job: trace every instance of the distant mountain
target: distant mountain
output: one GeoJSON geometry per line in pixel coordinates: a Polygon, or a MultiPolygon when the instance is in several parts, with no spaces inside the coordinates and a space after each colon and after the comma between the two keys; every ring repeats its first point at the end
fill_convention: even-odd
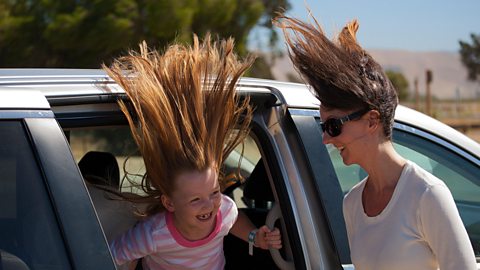
{"type": "MultiPolygon", "coordinates": [[[[369,50],[369,53],[383,66],[385,70],[391,70],[403,73],[409,82],[411,92],[413,93],[414,89],[414,81],[417,77],[419,91],[420,95],[424,95],[426,87],[425,82],[425,74],[427,69],[432,70],[433,76],[433,81],[431,87],[432,95],[440,99],[469,98],[480,98],[480,84],[472,82],[467,80],[467,72],[461,62],[459,53],[451,52],[417,52],[397,50],[369,50]]],[[[287,81],[292,80],[292,75],[298,76],[291,63],[287,55],[282,58],[277,60],[272,68],[272,72],[277,80],[287,81]]]]}

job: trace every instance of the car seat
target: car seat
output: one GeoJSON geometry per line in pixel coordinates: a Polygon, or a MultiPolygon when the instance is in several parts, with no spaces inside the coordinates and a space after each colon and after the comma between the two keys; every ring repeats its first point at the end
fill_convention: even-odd
{"type": "Polygon", "coordinates": [[[114,155],[108,152],[90,151],[85,154],[80,161],[78,165],[87,185],[88,190],[104,232],[109,243],[114,239],[122,234],[127,230],[135,225],[137,218],[134,212],[137,206],[130,202],[123,200],[114,194],[106,191],[101,187],[110,188],[119,192],[119,185],[120,181],[119,172],[119,167],[116,159],[114,155]]]}
{"type": "Polygon", "coordinates": [[[104,185],[118,189],[120,180],[119,167],[116,159],[114,155],[110,153],[106,152],[94,151],[88,151],[82,158],[79,162],[78,165],[83,176],[85,180],[92,184],[97,185],[104,185]]]}

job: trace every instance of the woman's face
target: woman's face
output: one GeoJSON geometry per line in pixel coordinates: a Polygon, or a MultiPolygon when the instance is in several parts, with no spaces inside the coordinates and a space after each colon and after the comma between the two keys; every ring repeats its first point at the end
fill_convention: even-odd
{"type": "Polygon", "coordinates": [[[368,133],[368,121],[367,119],[368,111],[362,111],[352,110],[348,111],[336,109],[328,109],[321,106],[320,111],[321,119],[325,129],[329,129],[331,132],[323,132],[323,144],[331,144],[338,149],[345,165],[349,165],[354,164],[358,164],[359,160],[365,157],[366,137],[368,133]],[[354,116],[349,120],[345,120],[342,125],[337,121],[332,119],[341,119],[347,116],[354,116]],[[332,128],[333,124],[337,124],[337,127],[332,128]]]}
{"type": "MultiPolygon", "coordinates": [[[[180,232],[187,232],[207,236],[215,226],[216,216],[220,206],[221,199],[221,195],[217,172],[214,168],[210,168],[204,171],[191,171],[182,173],[177,176],[175,182],[175,191],[169,196],[163,195],[162,202],[168,211],[173,212],[175,225],[180,232]]],[[[191,240],[200,240],[198,239],[188,239],[191,240]]]]}

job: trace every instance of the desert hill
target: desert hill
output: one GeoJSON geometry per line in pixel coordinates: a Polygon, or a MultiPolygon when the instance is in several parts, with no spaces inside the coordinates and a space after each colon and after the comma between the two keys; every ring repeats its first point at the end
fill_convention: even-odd
{"type": "MultiPolygon", "coordinates": [[[[472,82],[467,80],[467,72],[461,62],[459,53],[455,52],[417,52],[397,50],[368,50],[371,55],[387,70],[391,70],[403,73],[409,82],[411,92],[413,93],[415,79],[417,78],[420,96],[425,94],[425,75],[427,68],[433,71],[433,81],[431,87],[432,95],[441,99],[453,99],[458,98],[462,99],[473,98],[480,98],[480,84],[472,82]]],[[[285,56],[277,60],[272,68],[272,72],[276,80],[289,81],[289,74],[297,75],[286,53],[285,56]]]]}

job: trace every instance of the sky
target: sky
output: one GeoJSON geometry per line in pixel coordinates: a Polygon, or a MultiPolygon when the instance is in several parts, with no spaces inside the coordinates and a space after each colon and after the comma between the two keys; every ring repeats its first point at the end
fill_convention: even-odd
{"type": "Polygon", "coordinates": [[[470,33],[480,34],[480,0],[398,0],[394,1],[384,0],[290,0],[292,8],[287,14],[304,20],[308,20],[307,6],[311,9],[312,13],[321,24],[327,35],[331,37],[338,33],[347,22],[355,18],[359,21],[360,27],[357,33],[357,38],[361,46],[367,49],[396,49],[412,51],[439,51],[458,52],[460,48],[458,41],[462,40],[471,43],[470,33]]]}

